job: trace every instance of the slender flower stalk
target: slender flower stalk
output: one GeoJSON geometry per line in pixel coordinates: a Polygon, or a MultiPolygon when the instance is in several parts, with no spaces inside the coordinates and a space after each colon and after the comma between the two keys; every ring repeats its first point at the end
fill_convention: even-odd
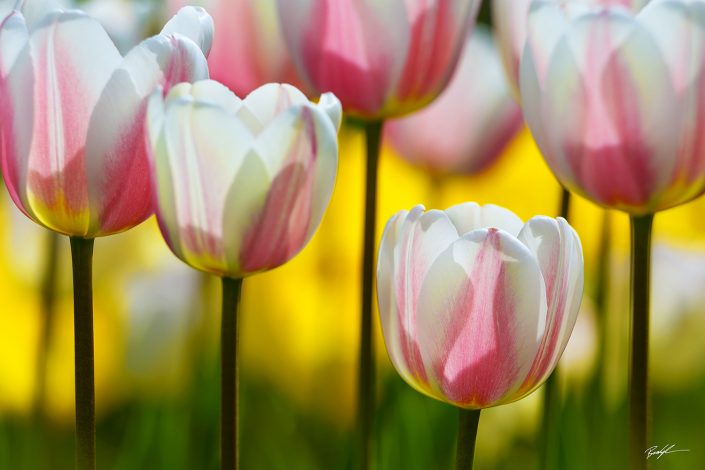
{"type": "Polygon", "coordinates": [[[631,469],[646,469],[646,460],[644,452],[647,448],[649,434],[648,429],[648,355],[649,321],[651,240],[653,221],[653,215],[631,216],[631,278],[632,344],[630,370],[630,451],[631,469]]]}
{"type": "MultiPolygon", "coordinates": [[[[540,450],[541,454],[541,468],[549,468],[552,454],[550,449],[555,449],[556,443],[553,438],[556,434],[555,429],[555,420],[559,397],[558,382],[554,372],[548,378],[544,385],[543,406],[542,427],[541,434],[542,446],[540,450]]],[[[568,221],[570,212],[571,200],[571,193],[564,187],[561,188],[559,207],[559,216],[568,221]]]]}
{"type": "Polygon", "coordinates": [[[221,470],[230,470],[239,468],[238,424],[239,378],[238,337],[239,308],[243,279],[223,277],[222,282],[221,350],[221,470]]]}
{"type": "Polygon", "coordinates": [[[369,122],[365,125],[367,161],[366,168],[365,215],[363,257],[361,312],[361,331],[358,388],[358,399],[359,407],[358,426],[361,464],[361,468],[368,468],[371,455],[372,433],[375,408],[375,374],[373,324],[372,318],[373,304],[374,260],[376,224],[377,192],[378,173],[383,121],[369,122]]]}
{"type": "Polygon", "coordinates": [[[76,470],[94,470],[96,466],[95,439],[95,413],[94,368],[93,320],[92,285],[92,264],[94,240],[77,237],[70,237],[72,258],[74,297],[74,330],[75,352],[75,395],[76,417],[76,470]]]}
{"type": "Polygon", "coordinates": [[[459,410],[459,422],[456,461],[456,470],[472,470],[473,466],[477,434],[481,411],[481,409],[460,409],[459,410]]]}
{"type": "Polygon", "coordinates": [[[48,356],[53,329],[55,312],[55,304],[57,284],[57,272],[59,261],[59,234],[51,231],[46,231],[46,248],[44,269],[42,274],[40,307],[41,309],[42,327],[38,344],[36,381],[37,385],[34,403],[34,410],[35,418],[41,418],[46,395],[46,380],[48,356]]]}

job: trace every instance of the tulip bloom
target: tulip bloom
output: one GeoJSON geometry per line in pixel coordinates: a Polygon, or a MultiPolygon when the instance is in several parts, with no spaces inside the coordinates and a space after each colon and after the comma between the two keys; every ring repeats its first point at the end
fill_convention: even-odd
{"type": "Polygon", "coordinates": [[[480,2],[476,0],[394,0],[380,1],[358,0],[278,0],[279,15],[285,38],[298,68],[314,89],[321,91],[330,90],[339,97],[347,113],[368,119],[378,119],[405,114],[426,105],[441,92],[452,75],[464,41],[474,21],[480,2]]]}
{"type": "Polygon", "coordinates": [[[534,217],[525,224],[512,212],[496,206],[465,203],[444,211],[432,210],[425,213],[422,206],[396,214],[387,224],[379,253],[377,282],[379,307],[387,351],[398,372],[415,390],[462,408],[477,409],[508,403],[520,399],[542,384],[555,367],[568,341],[578,313],[583,289],[583,255],[578,235],[563,218],[534,217]]]}
{"type": "Polygon", "coordinates": [[[259,88],[242,100],[216,81],[201,81],[193,85],[183,84],[174,88],[164,100],[161,93],[154,93],[149,103],[148,122],[153,163],[154,206],[162,234],[174,254],[192,267],[224,277],[239,278],[282,265],[302,249],[316,230],[330,199],[337,170],[337,135],[342,113],[339,101],[331,94],[324,94],[317,105],[311,103],[299,90],[287,85],[269,84],[259,88]]]}
{"type": "Polygon", "coordinates": [[[400,155],[410,162],[424,167],[436,173],[477,173],[493,163],[506,145],[524,124],[521,109],[513,100],[493,38],[488,30],[478,27],[468,39],[457,69],[447,88],[431,105],[407,117],[387,122],[385,129],[386,135],[400,155]]]}
{"type": "MultiPolygon", "coordinates": [[[[527,19],[529,11],[529,7],[533,0],[492,0],[492,17],[500,48],[505,69],[512,86],[512,90],[518,97],[519,87],[519,65],[526,41],[527,31],[527,19]]],[[[636,10],[645,4],[647,0],[551,0],[555,3],[565,7],[570,4],[574,6],[599,5],[605,6],[616,5],[636,10]]]]}
{"type": "Polygon", "coordinates": [[[597,8],[570,15],[553,3],[537,2],[530,15],[527,46],[521,66],[521,90],[526,120],[548,164],[564,186],[603,206],[625,211],[633,215],[646,215],[687,202],[705,192],[705,141],[702,137],[705,121],[705,2],[685,0],[652,1],[634,15],[622,8],[597,8]]]}
{"type": "Polygon", "coordinates": [[[13,201],[32,220],[52,230],[72,236],[92,238],[126,230],[145,220],[152,212],[148,163],[144,146],[144,119],[147,97],[158,84],[168,89],[174,83],[208,76],[205,54],[209,51],[213,23],[203,9],[184,8],[164,28],[160,34],[144,41],[123,58],[98,22],[79,11],[54,10],[29,27],[21,13],[14,11],[0,25],[0,137],[2,144],[0,156],[4,178],[13,201]]]}

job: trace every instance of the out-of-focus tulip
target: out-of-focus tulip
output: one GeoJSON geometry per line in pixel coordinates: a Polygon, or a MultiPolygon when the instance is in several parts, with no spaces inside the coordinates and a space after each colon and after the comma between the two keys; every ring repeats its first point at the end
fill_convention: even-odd
{"type": "Polygon", "coordinates": [[[347,113],[369,119],[377,119],[409,113],[429,103],[444,89],[456,65],[465,39],[473,24],[480,2],[476,0],[396,0],[380,1],[358,0],[278,0],[279,16],[286,41],[300,71],[313,88],[321,92],[331,91],[339,97],[347,113]]]}
{"type": "Polygon", "coordinates": [[[153,157],[154,206],[163,236],[175,255],[194,268],[226,277],[238,278],[281,265],[301,250],[317,228],[330,199],[336,176],[338,155],[337,135],[342,113],[339,101],[330,93],[322,95],[319,104],[313,104],[297,89],[289,85],[269,84],[258,88],[242,101],[220,83],[211,80],[176,86],[164,100],[161,92],[155,92],[151,97],[147,117],[153,157]]]}
{"type": "Polygon", "coordinates": [[[0,28],[0,135],[2,142],[1,160],[4,179],[14,202],[32,220],[52,230],[69,235],[90,238],[120,232],[140,223],[152,213],[149,172],[144,142],[144,119],[147,97],[159,85],[169,89],[175,83],[207,77],[207,64],[204,54],[209,50],[213,22],[203,9],[183,8],[164,28],[162,33],[144,41],[123,58],[98,22],[81,12],[56,10],[49,12],[33,26],[28,27],[22,14],[15,11],[5,19],[0,28]]]}
{"type": "Polygon", "coordinates": [[[430,396],[463,408],[483,408],[511,402],[521,398],[542,384],[555,367],[570,336],[579,309],[583,286],[583,256],[578,234],[562,218],[534,217],[525,224],[513,213],[497,206],[465,203],[444,211],[432,210],[425,213],[422,206],[398,213],[387,223],[379,254],[377,283],[380,314],[388,353],[398,372],[412,387],[430,396]]]}
{"type": "Polygon", "coordinates": [[[635,14],[622,7],[595,7],[568,11],[554,2],[538,1],[533,4],[529,17],[527,46],[521,63],[521,92],[525,118],[548,164],[565,187],[605,207],[619,209],[634,215],[648,214],[687,202],[705,192],[705,141],[702,137],[705,117],[705,2],[685,0],[652,1],[635,14]]]}
{"type": "MultiPolygon", "coordinates": [[[[209,57],[210,77],[224,84],[239,96],[245,96],[258,87],[271,82],[288,83],[302,90],[306,89],[304,82],[300,79],[283,38],[276,7],[276,0],[210,0],[215,24],[215,33],[212,52],[209,57]]],[[[190,3],[185,0],[178,0],[170,2],[175,5],[190,3]]]]}
{"type": "MultiPolygon", "coordinates": [[[[527,31],[527,19],[530,5],[533,0],[492,0],[492,18],[506,72],[511,84],[513,91],[518,98],[519,86],[519,65],[526,41],[527,31]]],[[[555,3],[565,7],[570,4],[574,6],[585,5],[600,5],[604,6],[617,5],[636,10],[642,7],[649,0],[551,0],[555,3]]]]}
{"type": "Polygon", "coordinates": [[[388,122],[385,127],[385,132],[395,148],[406,160],[438,173],[474,173],[482,170],[495,161],[506,145],[522,127],[523,121],[521,109],[512,99],[496,47],[490,32],[479,26],[468,40],[456,72],[445,91],[428,107],[408,117],[388,122]]]}

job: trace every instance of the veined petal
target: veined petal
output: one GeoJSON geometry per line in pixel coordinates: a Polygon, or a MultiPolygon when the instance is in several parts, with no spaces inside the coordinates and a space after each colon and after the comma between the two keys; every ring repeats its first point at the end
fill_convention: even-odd
{"type": "Polygon", "coordinates": [[[192,41],[181,37],[156,36],[146,40],[131,50],[111,76],[102,93],[91,116],[86,146],[86,168],[88,177],[88,191],[91,204],[91,235],[105,235],[125,230],[143,221],[151,214],[149,166],[144,144],[146,101],[147,96],[158,86],[168,91],[171,85],[183,81],[192,81],[207,77],[207,65],[205,57],[192,41]]]}
{"type": "Polygon", "coordinates": [[[225,276],[239,267],[232,265],[226,255],[224,227],[228,192],[245,162],[252,137],[248,130],[234,116],[222,109],[211,105],[198,103],[187,97],[168,105],[164,121],[163,144],[157,146],[154,167],[157,190],[155,196],[157,217],[174,253],[195,268],[225,276]]]}
{"type": "Polygon", "coordinates": [[[450,403],[467,408],[482,408],[512,401],[514,393],[522,384],[540,346],[539,331],[541,320],[546,314],[545,286],[538,265],[531,252],[513,236],[496,229],[472,231],[454,243],[438,257],[431,267],[424,281],[418,301],[418,325],[420,350],[432,387],[450,403]]]}
{"type": "Polygon", "coordinates": [[[27,160],[27,183],[28,200],[39,222],[52,229],[66,234],[83,236],[90,235],[87,177],[84,155],[90,116],[110,75],[119,63],[121,56],[103,29],[96,21],[77,11],[55,11],[47,15],[31,33],[30,44],[35,79],[33,98],[34,115],[32,147],[27,160]]]}
{"type": "Polygon", "coordinates": [[[187,6],[180,9],[177,13],[162,29],[161,34],[166,36],[175,35],[182,35],[192,40],[201,50],[204,55],[208,56],[212,45],[214,29],[214,25],[213,20],[206,10],[200,7],[191,6],[187,6]]]}
{"type": "Polygon", "coordinates": [[[276,267],[293,257],[309,240],[318,226],[331,196],[337,170],[337,132],[326,114],[314,106],[306,104],[291,107],[279,114],[274,120],[257,138],[255,150],[261,157],[272,179],[265,204],[245,236],[240,259],[244,270],[250,272],[276,267]]]}
{"type": "Polygon", "coordinates": [[[357,114],[376,114],[384,106],[387,96],[402,72],[410,38],[410,31],[404,1],[352,0],[278,0],[278,6],[285,39],[289,46],[297,66],[319,92],[331,91],[340,99],[347,111],[357,114]]]}
{"type": "Polygon", "coordinates": [[[378,293],[380,300],[380,311],[383,330],[390,358],[400,374],[408,383],[421,392],[437,397],[429,383],[419,349],[419,337],[422,333],[417,326],[417,307],[420,292],[428,270],[442,252],[446,250],[459,236],[455,227],[444,212],[435,210],[424,213],[423,206],[417,206],[409,213],[404,215],[399,222],[395,222],[388,226],[390,241],[383,241],[380,250],[380,267],[378,273],[378,293]],[[383,250],[390,251],[384,256],[388,259],[382,262],[383,250]],[[379,279],[388,275],[391,279],[379,279]]]}
{"type": "Polygon", "coordinates": [[[541,346],[519,394],[524,395],[540,385],[554,369],[569,339],[578,314],[582,297],[584,264],[580,240],[577,234],[563,218],[556,219],[545,217],[535,217],[527,222],[518,237],[534,255],[538,262],[546,286],[548,309],[542,336],[541,346]]]}
{"type": "Polygon", "coordinates": [[[524,225],[522,220],[512,212],[502,207],[490,204],[481,206],[476,203],[469,202],[456,205],[446,210],[446,214],[453,223],[461,236],[467,233],[478,229],[487,228],[495,228],[500,229],[514,236],[518,235],[524,225]]]}

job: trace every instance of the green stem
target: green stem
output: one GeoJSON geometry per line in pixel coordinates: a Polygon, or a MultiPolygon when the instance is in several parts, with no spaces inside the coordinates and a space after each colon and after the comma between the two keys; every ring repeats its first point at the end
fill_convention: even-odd
{"type": "MultiPolygon", "coordinates": [[[[559,396],[558,383],[555,370],[547,379],[544,385],[543,405],[542,428],[541,435],[542,445],[540,450],[541,454],[541,468],[545,469],[550,468],[552,457],[551,449],[556,447],[554,438],[557,434],[555,428],[555,421],[557,402],[560,398],[559,396]]],[[[559,216],[569,221],[571,202],[571,193],[562,186],[561,190],[559,208],[559,216]]]]}
{"type": "Polygon", "coordinates": [[[40,308],[42,323],[38,345],[37,357],[36,390],[34,408],[35,418],[41,418],[46,395],[46,380],[48,356],[53,329],[57,283],[57,276],[59,252],[59,241],[60,235],[52,231],[46,231],[46,246],[45,260],[40,291],[40,308]]]}
{"type": "Polygon", "coordinates": [[[239,450],[237,433],[238,429],[238,410],[239,384],[238,380],[239,364],[237,352],[238,342],[238,328],[239,306],[243,280],[224,277],[222,281],[221,351],[221,470],[232,470],[238,468],[239,456],[239,450]]]}
{"type": "Polygon", "coordinates": [[[73,274],[74,310],[75,368],[76,438],[76,469],[81,470],[94,470],[96,466],[95,439],[95,414],[94,369],[93,316],[92,283],[92,263],[94,240],[77,237],[70,237],[73,274]]]}
{"type": "Polygon", "coordinates": [[[459,408],[459,421],[456,460],[456,470],[471,470],[473,466],[477,434],[481,410],[468,410],[459,408]]]}
{"type": "Polygon", "coordinates": [[[370,465],[375,398],[374,394],[375,373],[373,331],[372,327],[374,266],[378,170],[383,122],[379,121],[365,124],[367,152],[364,237],[361,309],[361,329],[358,389],[358,428],[360,468],[368,469],[370,465]]]}
{"type": "Polygon", "coordinates": [[[630,439],[631,469],[646,469],[646,459],[644,453],[648,446],[648,355],[650,272],[651,242],[653,219],[653,214],[642,216],[631,216],[631,279],[632,297],[632,341],[630,374],[630,439]]]}

